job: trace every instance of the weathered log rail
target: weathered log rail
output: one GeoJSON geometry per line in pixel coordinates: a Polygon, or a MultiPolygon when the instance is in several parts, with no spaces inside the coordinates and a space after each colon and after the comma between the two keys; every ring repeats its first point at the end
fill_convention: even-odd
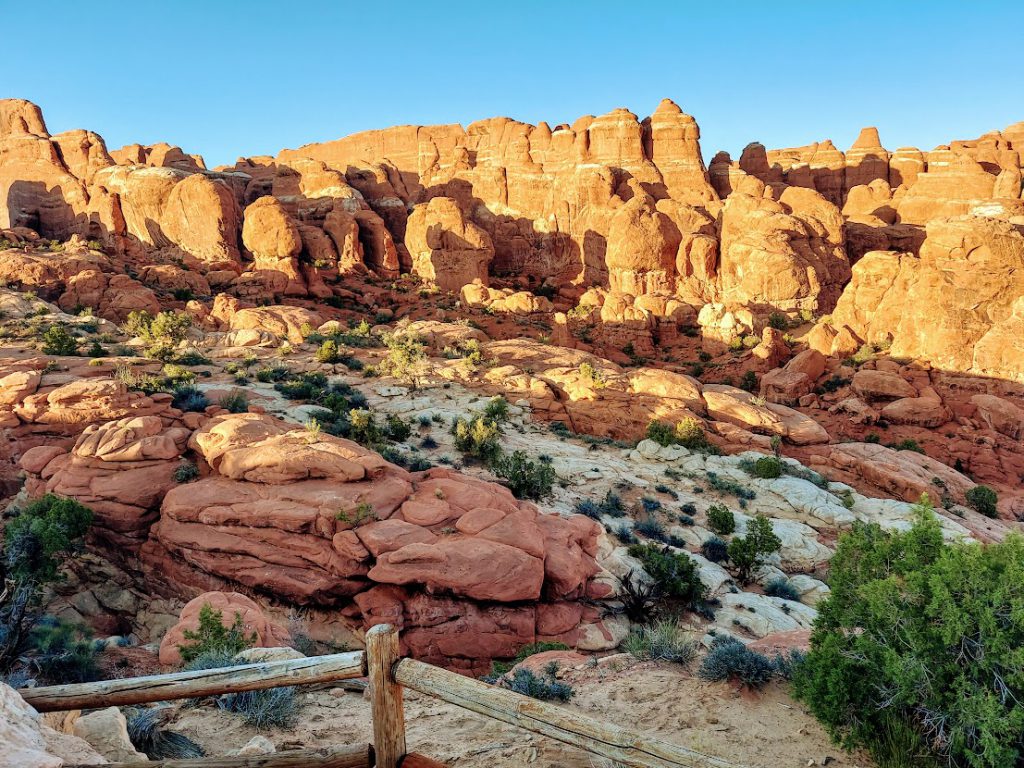
{"type": "Polygon", "coordinates": [[[573,746],[624,765],[639,768],[738,768],[742,766],[506,690],[419,661],[400,658],[398,632],[389,625],[377,625],[366,634],[366,651],[251,664],[233,667],[79,684],[18,690],[24,699],[40,712],[95,708],[216,695],[283,686],[326,683],[367,676],[372,709],[374,744],[286,751],[270,755],[246,757],[222,757],[115,764],[115,768],[291,768],[306,766],[321,768],[443,768],[442,764],[407,751],[402,689],[406,688],[491,718],[573,746]]]}

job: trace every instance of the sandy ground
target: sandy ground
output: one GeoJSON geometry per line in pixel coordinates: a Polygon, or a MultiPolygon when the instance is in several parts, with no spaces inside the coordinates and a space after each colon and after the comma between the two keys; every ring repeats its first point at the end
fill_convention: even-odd
{"type": "MultiPolygon", "coordinates": [[[[864,756],[846,754],[831,744],[823,729],[790,698],[783,686],[775,683],[758,692],[743,692],[731,684],[702,682],[691,672],[671,664],[628,661],[617,655],[615,663],[567,672],[566,677],[577,693],[569,707],[605,721],[629,727],[750,768],[798,768],[825,764],[839,768],[872,768],[873,763],[864,756]]],[[[407,692],[405,708],[409,749],[462,768],[511,768],[524,765],[566,768],[614,768],[615,764],[573,748],[412,692],[407,692]]],[[[362,694],[335,689],[300,694],[300,724],[293,729],[271,729],[263,732],[278,748],[371,742],[370,706],[362,694]]],[[[209,707],[182,709],[169,725],[202,744],[212,755],[240,747],[258,733],[238,716],[209,707]]]]}

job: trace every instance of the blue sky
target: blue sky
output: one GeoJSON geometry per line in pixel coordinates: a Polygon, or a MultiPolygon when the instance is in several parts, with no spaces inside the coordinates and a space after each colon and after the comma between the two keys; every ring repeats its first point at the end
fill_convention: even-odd
{"type": "Polygon", "coordinates": [[[1024,119],[1024,87],[1019,40],[1024,23],[1024,2],[763,2],[465,2],[220,2],[0,2],[4,33],[0,51],[0,95],[27,98],[41,105],[51,133],[83,126],[102,134],[110,147],[164,140],[205,156],[209,165],[394,124],[464,123],[496,115],[557,124],[624,105],[643,118],[667,95],[699,120],[706,161],[720,148],[737,154],[754,139],[770,147],[793,146],[828,137],[847,149],[862,125],[877,124],[887,148],[913,144],[927,149],[955,138],[970,138],[1024,119]]]}

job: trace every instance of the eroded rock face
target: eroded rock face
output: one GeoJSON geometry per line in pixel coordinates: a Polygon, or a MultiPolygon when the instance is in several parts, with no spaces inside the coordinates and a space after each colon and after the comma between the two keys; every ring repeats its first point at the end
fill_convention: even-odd
{"type": "Polygon", "coordinates": [[[853,268],[853,279],[833,313],[833,325],[845,325],[867,342],[891,344],[891,355],[925,360],[944,370],[967,372],[1020,381],[1024,375],[1020,362],[1024,349],[1019,333],[1024,316],[1024,235],[1010,223],[987,218],[969,217],[929,222],[919,257],[886,251],[869,253],[853,268]]]}
{"type": "Polygon", "coordinates": [[[488,269],[494,254],[494,247],[487,232],[466,218],[454,199],[438,197],[416,207],[410,216],[406,227],[405,244],[410,254],[414,273],[435,284],[442,290],[456,292],[475,280],[486,286],[488,282],[488,269]]]}

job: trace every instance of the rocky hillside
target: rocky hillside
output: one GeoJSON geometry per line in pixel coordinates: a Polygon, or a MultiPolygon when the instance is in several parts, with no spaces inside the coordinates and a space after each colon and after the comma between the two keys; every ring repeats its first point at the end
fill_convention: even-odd
{"type": "Polygon", "coordinates": [[[202,158],[166,144],[109,149],[88,130],[49,135],[38,106],[12,99],[0,101],[0,491],[9,516],[51,493],[92,509],[87,549],[47,597],[51,613],[144,649],[142,667],[180,663],[177,646],[205,601],[240,612],[264,645],[352,646],[376,623],[396,624],[406,653],[477,676],[535,642],[600,656],[618,648],[650,613],[671,606],[680,627],[707,647],[721,634],[762,649],[803,647],[828,587],[828,567],[839,535],[861,520],[895,532],[910,527],[921,495],[930,496],[947,541],[1001,541],[1024,520],[1024,213],[1020,155],[1024,124],[927,151],[882,148],[877,132],[867,128],[845,154],[828,142],[778,151],[751,143],[736,162],[722,152],[705,166],[697,122],[666,99],[644,120],[624,109],[555,127],[494,118],[469,125],[391,127],[207,170],[202,158]],[[748,563],[742,548],[764,545],[748,563]]]}

